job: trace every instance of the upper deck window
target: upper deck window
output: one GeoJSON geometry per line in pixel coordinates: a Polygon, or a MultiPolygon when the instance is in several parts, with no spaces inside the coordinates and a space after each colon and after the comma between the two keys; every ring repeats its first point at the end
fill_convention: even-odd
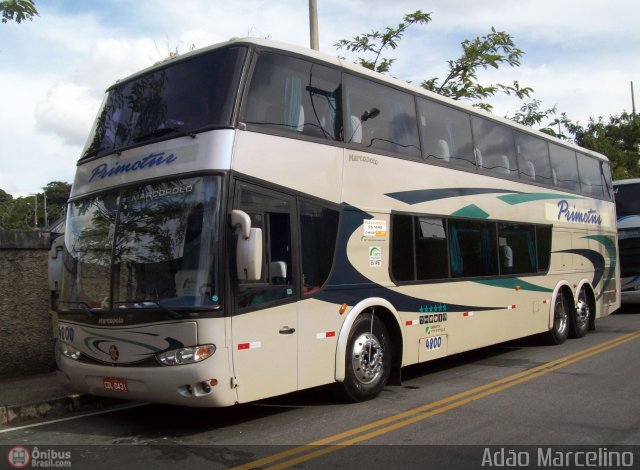
{"type": "Polygon", "coordinates": [[[428,161],[440,162],[469,169],[475,169],[475,162],[469,115],[465,112],[424,99],[418,97],[418,104],[419,122],[423,145],[423,158],[428,161]]]}
{"type": "Polygon", "coordinates": [[[508,127],[483,118],[472,116],[471,120],[476,151],[476,160],[478,167],[504,176],[517,177],[518,171],[515,155],[514,140],[512,131],[508,127]]]}
{"type": "Polygon", "coordinates": [[[246,101],[246,105],[241,120],[251,127],[276,132],[338,141],[341,137],[341,73],[337,70],[308,61],[288,56],[262,51],[259,56],[253,72],[246,101]]]}
{"type": "Polygon", "coordinates": [[[345,75],[345,86],[346,90],[345,103],[345,132],[344,141],[348,144],[355,144],[373,150],[377,149],[417,157],[421,155],[417,124],[415,103],[412,95],[372,81],[349,75],[345,75]]]}
{"type": "Polygon", "coordinates": [[[195,56],[191,59],[169,63],[164,67],[116,85],[109,89],[83,152],[82,159],[108,154],[126,148],[144,144],[154,140],[192,134],[216,127],[228,127],[232,125],[233,109],[243,62],[246,55],[246,48],[233,47],[195,56]]]}
{"type": "Polygon", "coordinates": [[[552,177],[552,184],[556,186],[574,191],[579,191],[580,187],[578,179],[578,174],[576,156],[575,151],[566,148],[556,144],[550,143],[549,145],[551,161],[552,177]]]}

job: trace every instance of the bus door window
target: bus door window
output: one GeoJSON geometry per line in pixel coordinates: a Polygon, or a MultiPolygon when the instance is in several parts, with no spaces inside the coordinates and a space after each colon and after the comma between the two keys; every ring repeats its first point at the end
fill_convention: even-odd
{"type": "Polygon", "coordinates": [[[263,254],[261,279],[254,281],[237,280],[236,293],[236,307],[240,309],[259,308],[277,302],[295,298],[295,289],[293,281],[292,238],[291,214],[292,204],[288,197],[275,195],[266,191],[250,188],[246,185],[242,185],[239,191],[236,208],[246,212],[251,220],[251,227],[261,229],[262,233],[263,254]]]}

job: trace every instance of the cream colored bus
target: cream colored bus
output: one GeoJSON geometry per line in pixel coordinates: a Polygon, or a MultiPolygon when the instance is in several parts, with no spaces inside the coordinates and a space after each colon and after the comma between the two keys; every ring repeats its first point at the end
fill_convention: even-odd
{"type": "Polygon", "coordinates": [[[387,383],[399,383],[402,367],[525,336],[543,334],[553,343],[585,335],[595,322],[620,306],[615,215],[609,166],[605,157],[320,53],[263,40],[242,39],[185,54],[128,77],[109,88],[78,165],[68,210],[59,309],[59,367],[78,390],[98,395],[192,406],[227,406],[335,382],[355,401],[374,398],[387,383]]]}

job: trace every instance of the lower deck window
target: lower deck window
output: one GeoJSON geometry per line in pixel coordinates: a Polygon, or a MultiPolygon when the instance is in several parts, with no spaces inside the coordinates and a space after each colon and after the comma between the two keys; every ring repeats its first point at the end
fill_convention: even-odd
{"type": "Polygon", "coordinates": [[[501,223],[497,222],[400,214],[394,214],[392,218],[391,275],[398,282],[408,282],[508,275],[534,274],[548,270],[551,248],[551,226],[516,223],[501,223]]]}

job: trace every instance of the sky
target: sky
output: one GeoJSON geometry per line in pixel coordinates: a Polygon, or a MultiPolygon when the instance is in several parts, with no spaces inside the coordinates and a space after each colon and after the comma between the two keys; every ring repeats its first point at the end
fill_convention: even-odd
{"type": "MultiPolygon", "coordinates": [[[[309,47],[308,0],[34,0],[40,15],[30,22],[0,24],[0,188],[17,198],[38,192],[51,181],[73,182],[75,167],[107,87],[119,79],[169,56],[170,52],[183,53],[237,37],[261,37],[309,47]]],[[[390,75],[416,83],[446,74],[447,61],[459,57],[461,41],[488,34],[492,27],[511,34],[517,47],[525,51],[520,67],[485,71],[480,74],[481,83],[511,83],[515,80],[534,89],[533,97],[540,100],[543,110],[553,106],[584,126],[591,117],[616,115],[632,109],[630,82],[634,82],[636,96],[640,96],[640,3],[636,0],[436,0],[317,0],[320,51],[331,55],[352,56],[335,48],[336,41],[398,24],[405,14],[420,10],[431,13],[432,21],[427,25],[413,25],[395,49],[384,56],[397,58],[390,75]]],[[[506,97],[491,100],[496,115],[514,115],[521,103],[506,97]]]]}

